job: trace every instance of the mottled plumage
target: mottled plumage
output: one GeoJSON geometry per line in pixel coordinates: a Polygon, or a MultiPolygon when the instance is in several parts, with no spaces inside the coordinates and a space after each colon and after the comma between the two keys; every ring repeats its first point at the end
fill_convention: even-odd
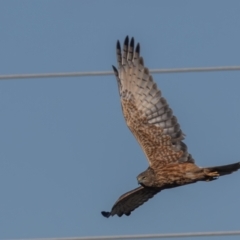
{"type": "Polygon", "coordinates": [[[240,168],[240,163],[222,166],[207,168],[201,168],[194,164],[194,160],[188,152],[186,144],[183,141],[184,135],[177,120],[167,102],[162,96],[161,92],[154,81],[148,70],[144,65],[143,59],[140,55],[140,44],[135,47],[133,37],[130,42],[128,37],[126,37],[122,51],[118,40],[116,50],[117,54],[118,70],[113,66],[114,71],[117,79],[122,108],[124,117],[129,128],[137,140],[144,152],[149,163],[149,169],[138,175],[137,179],[141,186],[122,195],[113,206],[111,212],[102,212],[103,216],[107,217],[115,215],[121,216],[124,214],[128,216],[135,209],[162,190],[192,183],[199,181],[211,181],[222,175],[230,174],[240,168]]]}

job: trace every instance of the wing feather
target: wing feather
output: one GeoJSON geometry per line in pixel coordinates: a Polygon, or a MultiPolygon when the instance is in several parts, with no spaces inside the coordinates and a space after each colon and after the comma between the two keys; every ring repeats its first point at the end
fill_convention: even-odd
{"type": "Polygon", "coordinates": [[[149,72],[148,68],[144,67],[144,61],[140,54],[140,47],[139,42],[134,50],[134,39],[132,38],[129,45],[129,38],[127,36],[124,42],[123,50],[121,53],[121,47],[119,41],[117,43],[117,54],[118,70],[114,66],[114,70],[118,83],[123,113],[127,124],[130,129],[142,148],[152,168],[154,165],[165,164],[176,162],[195,162],[188,152],[187,147],[182,141],[184,139],[184,135],[177,120],[167,102],[165,98],[163,98],[161,93],[149,72]]]}
{"type": "Polygon", "coordinates": [[[161,190],[158,188],[148,188],[140,186],[141,187],[139,187],[128,192],[119,197],[119,198],[113,206],[110,212],[108,212],[102,211],[102,215],[106,217],[117,215],[120,217],[124,214],[128,216],[130,215],[132,211],[133,211],[151,198],[161,190]]]}

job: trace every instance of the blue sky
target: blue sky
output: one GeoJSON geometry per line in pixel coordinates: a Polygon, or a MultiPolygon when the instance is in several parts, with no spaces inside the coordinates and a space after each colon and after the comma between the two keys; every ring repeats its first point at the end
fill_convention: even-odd
{"type": "MultiPolygon", "coordinates": [[[[106,219],[101,216],[100,211],[110,209],[119,196],[137,186],[136,176],[148,166],[143,152],[126,126],[122,115],[115,76],[99,77],[39,79],[0,81],[0,239],[132,234],[165,233],[207,231],[239,230],[240,172],[224,177],[210,183],[200,183],[164,191],[159,194],[132,213],[130,217],[114,217],[106,219]]],[[[116,65],[115,46],[117,40],[123,41],[126,35],[134,36],[136,41],[141,43],[141,52],[147,67],[152,68],[204,67],[215,66],[240,65],[240,1],[226,1],[217,0],[187,1],[54,1],[6,0],[0,2],[0,74],[34,73],[111,70],[112,63],[116,65]]],[[[173,74],[154,74],[154,78],[178,119],[184,132],[187,136],[185,141],[199,166],[213,166],[240,161],[239,145],[240,133],[240,80],[240,71],[224,72],[173,74]]],[[[223,237],[220,239],[237,239],[237,237],[223,237]]]]}

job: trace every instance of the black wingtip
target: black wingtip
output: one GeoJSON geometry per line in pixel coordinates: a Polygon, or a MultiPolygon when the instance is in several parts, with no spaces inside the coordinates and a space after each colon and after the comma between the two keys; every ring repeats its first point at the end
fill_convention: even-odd
{"type": "Polygon", "coordinates": [[[132,37],[130,43],[130,45],[133,49],[134,47],[134,38],[132,37]]]}
{"type": "Polygon", "coordinates": [[[136,50],[135,50],[139,55],[140,53],[140,44],[138,43],[136,47],[136,50]]]}
{"type": "Polygon", "coordinates": [[[101,213],[104,217],[108,218],[110,216],[110,212],[108,212],[102,211],[101,213]]]}
{"type": "Polygon", "coordinates": [[[127,35],[124,42],[124,45],[128,46],[129,42],[129,37],[127,35]]]}
{"type": "Polygon", "coordinates": [[[116,76],[118,76],[118,71],[116,67],[112,65],[113,70],[116,76]]]}
{"type": "Polygon", "coordinates": [[[117,49],[121,51],[121,46],[119,40],[118,40],[116,45],[117,49]]]}
{"type": "Polygon", "coordinates": [[[131,212],[129,212],[125,213],[126,216],[130,216],[131,214],[131,212]]]}
{"type": "Polygon", "coordinates": [[[113,64],[112,67],[114,71],[114,72],[118,72],[117,68],[116,68],[113,64]]]}

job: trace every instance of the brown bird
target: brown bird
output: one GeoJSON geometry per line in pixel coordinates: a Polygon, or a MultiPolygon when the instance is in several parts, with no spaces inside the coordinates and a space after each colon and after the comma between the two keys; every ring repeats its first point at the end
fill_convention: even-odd
{"type": "Polygon", "coordinates": [[[123,51],[121,51],[120,41],[117,42],[116,51],[117,55],[118,69],[113,66],[113,69],[116,76],[121,102],[124,117],[129,128],[137,140],[144,152],[148,160],[149,164],[149,168],[137,176],[138,182],[141,186],[122,195],[113,206],[110,212],[103,211],[102,214],[105,218],[116,214],[120,217],[124,214],[130,216],[131,212],[156,194],[162,190],[176,187],[201,181],[211,181],[216,179],[220,176],[230,174],[240,168],[240,162],[227,165],[203,168],[196,165],[192,156],[188,152],[186,144],[183,141],[184,135],[177,120],[167,102],[162,96],[161,92],[158,88],[148,70],[144,65],[143,59],[140,55],[140,45],[134,46],[134,38],[131,38],[130,45],[128,35],[124,42],[123,51]]]}

